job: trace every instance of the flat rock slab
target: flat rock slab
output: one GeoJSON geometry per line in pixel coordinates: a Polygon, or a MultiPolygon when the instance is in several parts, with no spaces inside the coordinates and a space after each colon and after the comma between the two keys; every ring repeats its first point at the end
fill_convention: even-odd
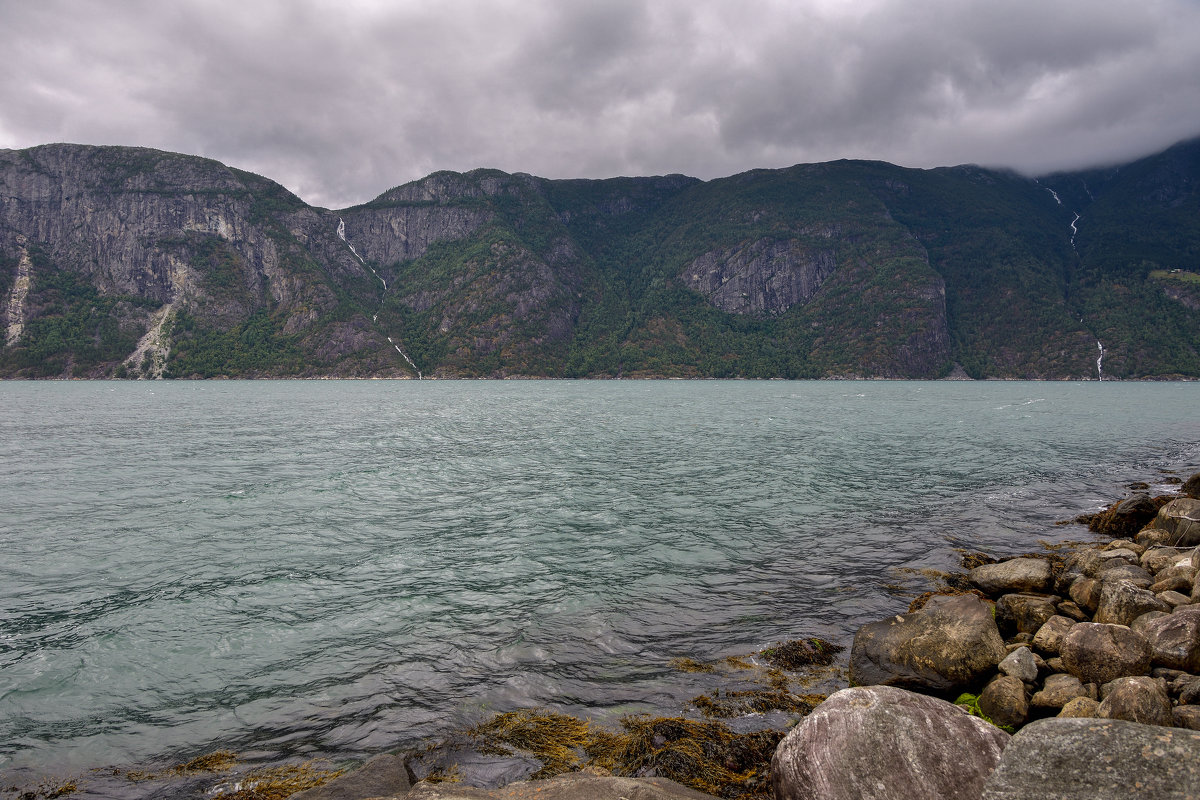
{"type": "Polygon", "coordinates": [[[479,789],[455,783],[418,783],[407,795],[407,800],[713,800],[711,796],[663,778],[630,778],[592,775],[587,773],[570,773],[550,779],[515,783],[496,789],[479,789]]]}
{"type": "Polygon", "coordinates": [[[1126,800],[1151,797],[1155,800],[1200,800],[1200,732],[1114,720],[1055,718],[1032,722],[1012,737],[998,765],[983,787],[982,800],[1126,800]]]}
{"type": "Polygon", "coordinates": [[[405,795],[411,787],[404,758],[398,755],[384,754],[370,759],[360,768],[345,774],[321,786],[306,790],[291,796],[290,800],[362,800],[373,797],[405,795]]]}
{"type": "Polygon", "coordinates": [[[777,800],[976,800],[984,781],[998,762],[1010,735],[945,701],[887,686],[846,688],[830,696],[783,739],[772,758],[771,779],[777,800]]]}

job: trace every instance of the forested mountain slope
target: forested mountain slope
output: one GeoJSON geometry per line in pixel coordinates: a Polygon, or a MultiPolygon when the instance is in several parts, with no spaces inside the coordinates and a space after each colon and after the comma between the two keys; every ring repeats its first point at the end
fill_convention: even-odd
{"type": "Polygon", "coordinates": [[[850,160],[753,172],[706,182],[682,176],[555,181],[488,170],[437,174],[390,190],[365,205],[337,211],[309,207],[275,182],[206,159],[136,148],[53,145],[0,153],[0,376],[11,377],[655,377],[892,377],[1097,378],[1200,377],[1200,140],[1124,166],[1034,179],[971,166],[924,170],[850,160]]]}

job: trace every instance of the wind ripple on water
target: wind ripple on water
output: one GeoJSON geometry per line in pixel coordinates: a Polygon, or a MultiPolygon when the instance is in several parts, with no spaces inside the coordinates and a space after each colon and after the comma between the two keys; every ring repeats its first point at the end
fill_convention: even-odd
{"type": "Polygon", "coordinates": [[[490,711],[545,703],[601,715],[639,709],[674,713],[707,685],[667,666],[673,656],[711,658],[749,652],[783,638],[815,634],[845,642],[856,625],[904,605],[883,588],[899,567],[950,567],[954,545],[1017,553],[1060,533],[1050,524],[1110,498],[1123,482],[1200,461],[1194,386],[1001,384],[673,383],[231,383],[5,384],[0,433],[10,445],[0,477],[9,514],[0,531],[5,560],[0,585],[0,769],[147,763],[228,745],[274,755],[356,756],[409,743],[490,711]]]}

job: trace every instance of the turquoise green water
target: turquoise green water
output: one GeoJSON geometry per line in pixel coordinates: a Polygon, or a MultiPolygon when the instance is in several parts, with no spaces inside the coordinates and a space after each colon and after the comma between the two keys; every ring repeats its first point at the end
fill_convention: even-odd
{"type": "Polygon", "coordinates": [[[0,383],[0,774],[12,776],[171,762],[225,745],[269,760],[302,755],[353,757],[409,744],[494,710],[541,704],[604,715],[640,709],[677,713],[704,685],[667,665],[677,655],[705,659],[751,651],[784,638],[813,634],[847,643],[856,627],[908,604],[882,587],[903,578],[896,568],[952,567],[957,546],[1020,553],[1041,540],[1082,535],[1052,523],[1112,500],[1129,481],[1200,468],[1200,384],[810,382],[96,382],[0,383]]]}

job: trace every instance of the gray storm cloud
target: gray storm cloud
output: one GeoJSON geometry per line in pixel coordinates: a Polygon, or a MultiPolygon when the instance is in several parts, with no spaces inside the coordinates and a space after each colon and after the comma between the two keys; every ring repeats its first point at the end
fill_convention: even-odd
{"type": "Polygon", "coordinates": [[[0,147],[23,147],[54,141],[141,145],[204,155],[275,178],[313,204],[337,207],[365,201],[388,188],[436,170],[485,166],[558,178],[679,172],[709,178],[749,169],[853,156],[921,167],[970,162],[1037,172],[1083,167],[1143,155],[1200,132],[1200,10],[1196,0],[1009,0],[709,1],[691,0],[356,2],[199,0],[90,2],[0,0],[0,147]]]}

